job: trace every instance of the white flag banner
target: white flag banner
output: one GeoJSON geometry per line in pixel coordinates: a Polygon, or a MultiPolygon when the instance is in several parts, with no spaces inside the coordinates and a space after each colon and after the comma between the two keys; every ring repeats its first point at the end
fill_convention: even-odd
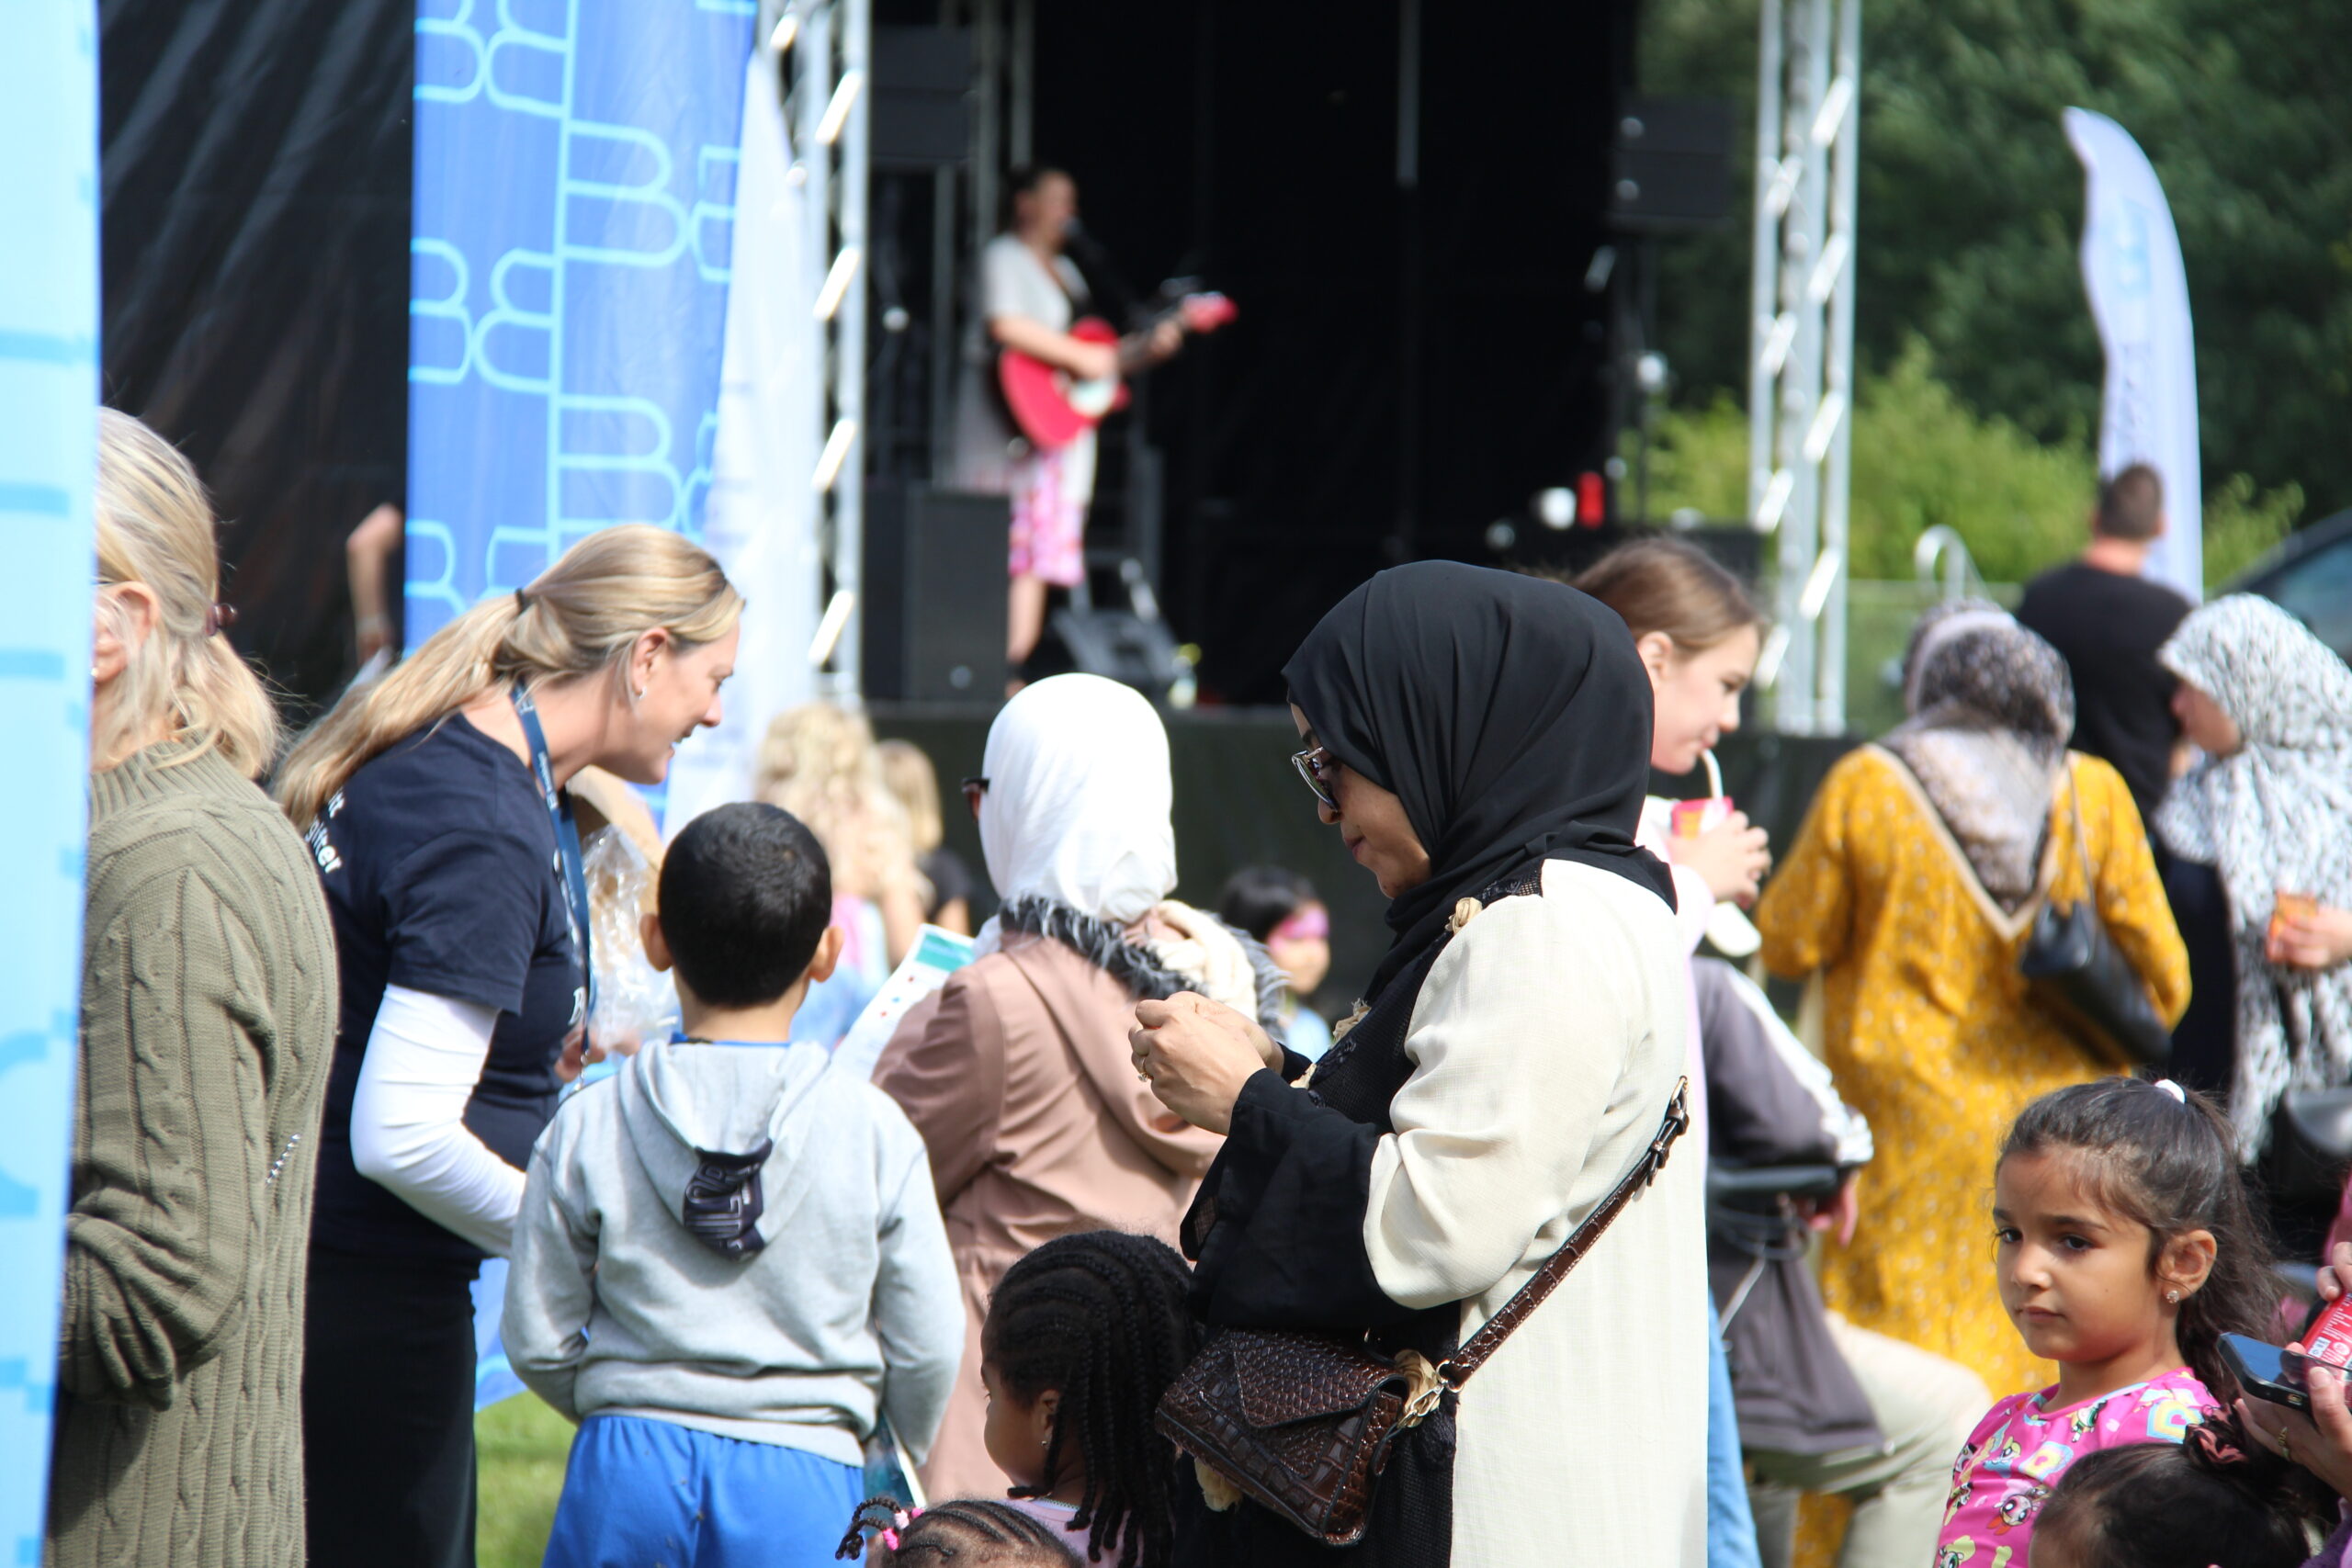
{"type": "Polygon", "coordinates": [[[823,436],[824,341],[809,306],[821,284],[821,261],[812,249],[803,186],[788,179],[791,148],[780,96],[775,54],[755,46],[745,96],[719,403],[703,539],[748,601],[734,676],[724,692],[724,723],[683,743],[673,759],[664,810],[664,833],[673,836],[702,810],[749,796],[761,740],[775,714],[814,696],[815,681],[807,653],[816,630],[821,586],[816,493],[809,482],[823,436]]]}
{"type": "Polygon", "coordinates": [[[2120,125],[2104,116],[2072,107],[2063,114],[2066,134],[2086,174],[2086,217],[2080,260],[2089,301],[2104,344],[2106,365],[2098,462],[2103,476],[2136,462],[2150,464],[2162,479],[2168,527],[2150,555],[2145,573],[2196,600],[2202,599],[2201,471],[2191,317],[2177,231],[2158,178],[2140,147],[2120,125]]]}

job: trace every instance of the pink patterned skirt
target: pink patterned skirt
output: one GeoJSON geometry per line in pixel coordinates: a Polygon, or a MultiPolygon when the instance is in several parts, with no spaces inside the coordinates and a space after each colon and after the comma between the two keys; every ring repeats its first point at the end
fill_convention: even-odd
{"type": "Polygon", "coordinates": [[[1031,577],[1065,588],[1080,582],[1084,573],[1082,537],[1092,479],[1091,438],[1081,437],[1081,443],[1056,450],[1034,449],[1012,464],[1009,570],[1012,577],[1031,577]]]}

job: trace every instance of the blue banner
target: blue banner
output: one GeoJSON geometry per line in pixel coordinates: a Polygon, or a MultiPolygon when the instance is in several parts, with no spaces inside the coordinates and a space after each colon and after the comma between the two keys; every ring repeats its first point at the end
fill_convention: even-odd
{"type": "Polygon", "coordinates": [[[0,1562],[40,1563],[58,1351],[58,1319],[80,981],[94,567],[91,516],[98,380],[96,20],[92,0],[6,6],[0,58],[0,145],[10,149],[0,184],[0,225],[12,238],[0,251],[0,558],[9,562],[11,602],[0,636],[0,733],[11,738],[12,761],[0,777],[0,883],[8,888],[6,926],[0,937],[0,1562]]]}
{"type": "Polygon", "coordinates": [[[715,442],[745,75],[755,0],[420,0],[417,25],[406,625],[411,648],[481,597],[524,585],[582,535],[613,524],[643,521],[699,535],[715,442]]]}

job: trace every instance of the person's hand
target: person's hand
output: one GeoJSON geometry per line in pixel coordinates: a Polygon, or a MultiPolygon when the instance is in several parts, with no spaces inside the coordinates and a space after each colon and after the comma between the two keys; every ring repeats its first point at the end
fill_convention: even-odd
{"type": "Polygon", "coordinates": [[[1145,348],[1147,357],[1154,364],[1161,363],[1174,356],[1182,347],[1183,332],[1176,321],[1163,321],[1153,328],[1147,339],[1145,348]]]}
{"type": "Polygon", "coordinates": [[[1859,1222],[1859,1171],[1849,1175],[1841,1186],[1836,1197],[1825,1204],[1816,1204],[1807,1217],[1808,1225],[1815,1231],[1830,1233],[1840,1248],[1850,1245],[1859,1222]]]}
{"type": "Polygon", "coordinates": [[[1668,854],[1674,863],[1698,872],[1716,898],[1747,904],[1754,902],[1759,884],[1771,863],[1767,830],[1751,825],[1744,813],[1734,811],[1720,822],[1693,838],[1669,839],[1668,854]]]}
{"type": "Polygon", "coordinates": [[[585,1024],[574,1024],[567,1035],[554,1069],[559,1083],[569,1084],[578,1079],[585,1066],[603,1061],[606,1054],[602,1045],[589,1045],[585,1024]]]}
{"type": "Polygon", "coordinates": [[[1072,338],[1069,345],[1066,367],[1081,379],[1091,380],[1112,378],[1118,375],[1120,368],[1119,354],[1115,345],[1072,338]]]}
{"type": "Polygon", "coordinates": [[[355,622],[355,637],[359,661],[364,664],[386,648],[390,640],[389,619],[383,615],[368,615],[357,617],[355,622]]]}
{"type": "Polygon", "coordinates": [[[2326,969],[2352,959],[2352,911],[2322,906],[2309,915],[2295,917],[2278,922],[2266,938],[2266,954],[2272,964],[2310,970],[2326,969]]]}
{"type": "Polygon", "coordinates": [[[1136,1069],[1168,1110],[1195,1126],[1221,1134],[1229,1129],[1234,1104],[1249,1078],[1282,1060],[1262,1029],[1241,1014],[1192,992],[1180,992],[1166,1000],[1147,999],[1138,1003],[1129,1039],[1136,1069]]]}
{"type": "Polygon", "coordinates": [[[2330,1258],[2317,1269],[2315,1280],[2316,1290],[2324,1303],[2339,1299],[2352,1284],[2352,1242],[2338,1242],[2333,1247],[2330,1258]]]}
{"type": "MultiPolygon", "coordinates": [[[[2234,1404],[2240,1423],[2252,1437],[2312,1473],[2340,1496],[2352,1496],[2352,1408],[2347,1408],[2345,1376],[2324,1363],[2309,1363],[2306,1379],[2312,1411],[2308,1416],[2279,1404],[2241,1396],[2234,1404]]],[[[2286,1348],[2301,1353],[2301,1343],[2290,1343],[2286,1348]]]]}

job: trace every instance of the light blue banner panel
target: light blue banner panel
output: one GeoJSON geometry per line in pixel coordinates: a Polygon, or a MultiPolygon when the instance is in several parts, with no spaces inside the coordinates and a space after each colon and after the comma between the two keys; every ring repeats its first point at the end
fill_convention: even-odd
{"type": "Polygon", "coordinates": [[[755,0],[420,0],[417,25],[406,624],[411,649],[480,597],[524,585],[580,536],[608,525],[639,521],[699,534],[715,437],[745,75],[755,0]]]}
{"type": "Polygon", "coordinates": [[[0,734],[9,738],[9,765],[0,773],[0,886],[7,889],[0,941],[0,1562],[40,1563],[55,1382],[59,1302],[77,1032],[86,795],[90,637],[94,577],[91,517],[98,372],[96,24],[92,0],[0,0],[0,229],[9,239],[0,249],[0,557],[9,570],[8,613],[0,621],[0,734]]]}

